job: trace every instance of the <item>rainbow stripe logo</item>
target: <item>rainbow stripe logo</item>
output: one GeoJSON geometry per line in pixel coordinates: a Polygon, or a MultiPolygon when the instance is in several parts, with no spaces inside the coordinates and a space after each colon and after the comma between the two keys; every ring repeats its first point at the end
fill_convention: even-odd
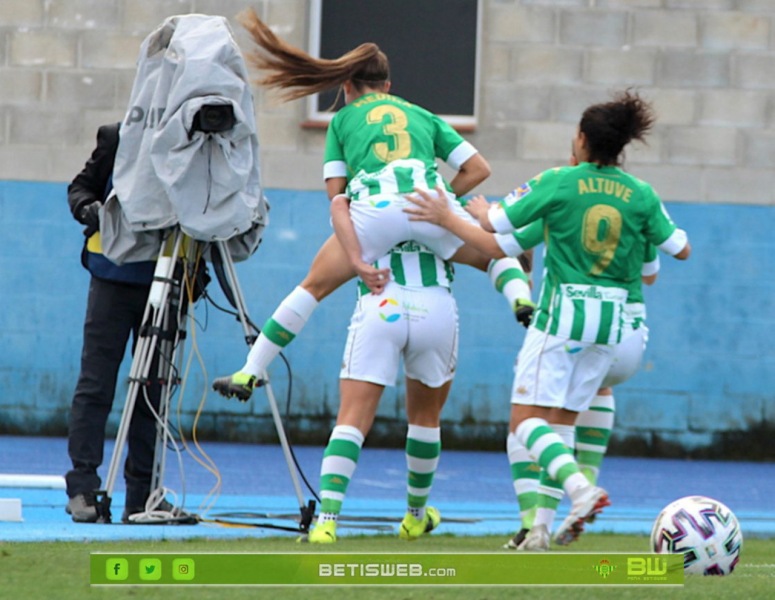
{"type": "MultiPolygon", "coordinates": [[[[396,312],[390,314],[386,314],[381,311],[378,314],[382,320],[386,322],[391,323],[398,321],[401,317],[400,313],[396,312]]],[[[379,303],[379,308],[389,310],[393,307],[398,307],[399,305],[398,301],[392,298],[386,298],[379,303]]]]}

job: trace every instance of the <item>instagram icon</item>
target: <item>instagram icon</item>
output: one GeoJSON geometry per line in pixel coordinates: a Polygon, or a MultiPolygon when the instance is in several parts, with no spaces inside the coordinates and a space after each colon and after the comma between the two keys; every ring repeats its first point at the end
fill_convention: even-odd
{"type": "Polygon", "coordinates": [[[179,581],[190,581],[194,579],[195,575],[195,563],[193,559],[189,558],[179,558],[172,561],[172,578],[179,581]]]}

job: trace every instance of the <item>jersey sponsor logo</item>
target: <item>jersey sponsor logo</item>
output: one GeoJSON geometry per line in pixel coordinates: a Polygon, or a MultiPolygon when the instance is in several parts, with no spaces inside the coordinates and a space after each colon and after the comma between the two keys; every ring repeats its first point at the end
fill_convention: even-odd
{"type": "Polygon", "coordinates": [[[380,302],[378,306],[381,309],[378,313],[381,319],[386,322],[393,323],[399,320],[401,316],[401,313],[391,311],[397,310],[399,305],[398,301],[392,298],[386,298],[380,302]]]}
{"type": "Polygon", "coordinates": [[[532,189],[529,184],[526,182],[514,190],[505,198],[505,202],[506,206],[509,206],[520,200],[530,193],[532,189]]]}
{"type": "Polygon", "coordinates": [[[569,285],[565,287],[565,293],[566,297],[572,300],[575,299],[591,299],[602,300],[603,297],[596,286],[583,286],[579,289],[569,285]]]}
{"type": "Polygon", "coordinates": [[[618,302],[622,303],[626,301],[627,295],[627,291],[621,288],[592,285],[574,284],[561,284],[562,295],[571,300],[594,300],[618,302]]]}

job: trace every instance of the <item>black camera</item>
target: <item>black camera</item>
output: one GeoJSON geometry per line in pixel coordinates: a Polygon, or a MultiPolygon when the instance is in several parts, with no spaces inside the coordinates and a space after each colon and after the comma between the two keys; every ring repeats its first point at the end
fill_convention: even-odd
{"type": "Polygon", "coordinates": [[[194,117],[192,125],[192,132],[199,131],[207,133],[211,133],[227,131],[233,128],[236,123],[232,104],[217,104],[215,105],[202,105],[194,117]]]}

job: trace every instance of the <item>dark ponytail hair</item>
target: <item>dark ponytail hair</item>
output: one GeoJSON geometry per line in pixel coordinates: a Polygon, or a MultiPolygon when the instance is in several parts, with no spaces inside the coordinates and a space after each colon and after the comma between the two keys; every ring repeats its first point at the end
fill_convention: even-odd
{"type": "Polygon", "coordinates": [[[655,116],[652,106],[636,93],[628,89],[615,95],[612,101],[589,106],[583,113],[578,127],[586,138],[589,161],[602,166],[619,164],[619,158],[627,144],[633,140],[645,141],[645,136],[651,129],[655,121],[655,116]]]}
{"type": "Polygon", "coordinates": [[[285,90],[282,95],[285,100],[292,100],[338,87],[347,81],[352,81],[356,88],[374,87],[389,80],[390,76],[388,58],[375,43],[364,43],[336,59],[322,59],[313,57],[304,51],[288,43],[276,36],[266,24],[258,18],[252,7],[240,14],[238,20],[250,34],[257,46],[252,53],[248,55],[248,60],[255,68],[270,72],[256,82],[269,88],[285,90]]]}

